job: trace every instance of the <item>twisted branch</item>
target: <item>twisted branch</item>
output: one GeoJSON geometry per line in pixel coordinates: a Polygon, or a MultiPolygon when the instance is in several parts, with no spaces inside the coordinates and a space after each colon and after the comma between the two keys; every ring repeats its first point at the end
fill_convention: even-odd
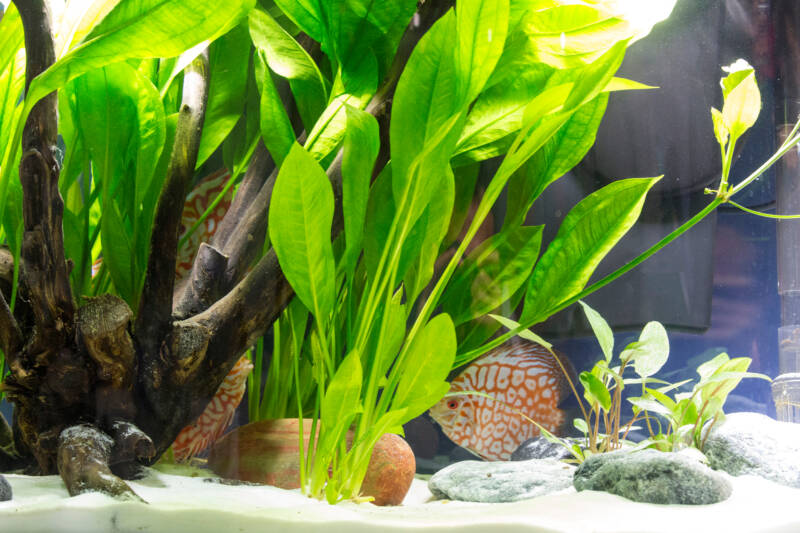
{"type": "Polygon", "coordinates": [[[169,333],[172,319],[172,304],[180,222],[187,189],[193,176],[198,154],[208,94],[209,78],[208,51],[204,50],[185,70],[182,101],[177,124],[174,144],[165,182],[158,200],[151,238],[150,252],[144,285],[140,300],[135,330],[146,362],[155,360],[162,343],[169,333]]]}

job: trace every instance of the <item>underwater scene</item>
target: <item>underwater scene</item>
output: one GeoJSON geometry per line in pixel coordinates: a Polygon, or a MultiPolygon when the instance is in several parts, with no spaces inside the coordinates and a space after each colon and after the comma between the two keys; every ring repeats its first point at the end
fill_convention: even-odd
{"type": "Polygon", "coordinates": [[[780,0],[0,0],[0,531],[315,531],[322,526],[333,531],[686,532],[800,532],[800,191],[800,2],[780,0]]]}

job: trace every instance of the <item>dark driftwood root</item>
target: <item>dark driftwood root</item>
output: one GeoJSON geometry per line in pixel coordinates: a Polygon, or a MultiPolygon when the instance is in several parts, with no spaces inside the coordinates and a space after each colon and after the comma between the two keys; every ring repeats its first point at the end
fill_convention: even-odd
{"type": "Polygon", "coordinates": [[[75,496],[89,491],[101,491],[118,498],[144,501],[123,481],[110,471],[109,463],[114,442],[110,437],[92,425],[85,424],[68,427],[61,434],[59,438],[58,455],[58,471],[64,481],[71,496],[75,496]]]}

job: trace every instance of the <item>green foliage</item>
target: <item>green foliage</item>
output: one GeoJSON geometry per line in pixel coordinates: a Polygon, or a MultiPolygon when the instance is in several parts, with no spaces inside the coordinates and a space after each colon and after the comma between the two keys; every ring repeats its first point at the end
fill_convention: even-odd
{"type": "MultiPolygon", "coordinates": [[[[700,365],[697,370],[700,378],[690,393],[678,392],[671,398],[666,394],[687,384],[691,379],[672,384],[653,377],[667,361],[669,353],[669,343],[666,329],[658,322],[649,322],[643,329],[637,341],[628,344],[619,354],[613,367],[613,332],[601,315],[581,300],[581,305],[603,353],[603,358],[596,362],[590,371],[581,372],[579,378],[583,391],[582,399],[578,397],[583,417],[573,420],[574,427],[583,433],[585,438],[584,446],[576,446],[571,442],[543,432],[547,438],[566,447],[577,462],[582,462],[588,455],[616,450],[624,446],[636,448],[652,447],[664,451],[671,451],[692,446],[702,451],[705,440],[712,426],[724,417],[723,406],[727,397],[744,378],[752,377],[770,380],[765,375],[747,372],[751,359],[744,357],[732,359],[723,353],[700,365]],[[641,396],[625,398],[633,407],[633,416],[625,423],[621,422],[623,414],[622,391],[635,385],[641,385],[641,396]],[[627,442],[625,438],[636,422],[644,422],[650,434],[649,438],[635,445],[627,442]],[[624,373],[632,367],[636,377],[626,377],[624,373]]],[[[535,339],[527,329],[520,335],[540,343],[549,349],[549,345],[535,339]]],[[[514,329],[519,325],[506,319],[503,325],[514,329]]]]}
{"type": "MultiPolygon", "coordinates": [[[[464,1],[440,18],[418,43],[399,78],[392,104],[390,128],[391,165],[373,168],[380,147],[375,120],[362,112],[372,73],[367,61],[348,63],[335,24],[327,24],[330,11],[314,4],[276,2],[293,22],[321,43],[335,74],[326,106],[303,147],[295,144],[282,164],[270,207],[270,238],[282,266],[302,302],[315,318],[312,329],[275,327],[282,340],[290,329],[303,339],[290,344],[294,362],[310,362],[316,395],[297,400],[297,411],[316,420],[312,435],[319,429],[319,442],[302,466],[303,485],[310,494],[333,502],[357,496],[372,446],[384,431],[401,431],[401,424],[426,410],[447,392],[449,371],[468,360],[456,357],[458,323],[466,327],[526,292],[545,303],[536,313],[542,321],[560,300],[581,290],[601,259],[637,218],[645,195],[656,179],[619,180],[577,205],[537,266],[542,228],[511,224],[467,254],[468,246],[511,177],[534,156],[543,176],[525,186],[536,196],[579,160],[594,138],[609,91],[645,87],[614,78],[631,35],[601,32],[609,41],[593,58],[568,67],[531,63],[520,69],[519,76],[530,82],[521,97],[516,87],[495,81],[508,74],[503,59],[526,34],[513,24],[509,0],[464,1]],[[315,159],[324,165],[331,147],[343,143],[344,231],[327,253],[331,224],[328,211],[332,196],[315,159]],[[467,228],[462,228],[475,186],[475,162],[505,152],[506,157],[488,186],[467,228]],[[465,232],[440,275],[434,276],[436,262],[445,246],[460,232],[465,232]],[[340,441],[352,421],[353,445],[345,450],[340,441]],[[379,174],[370,188],[370,175],[379,174]]],[[[259,46],[266,54],[269,69],[292,80],[293,73],[275,70],[266,36],[259,46]]],[[[251,33],[264,30],[266,13],[251,14],[251,33]]],[[[287,134],[277,141],[273,131],[273,146],[286,146],[287,134]]],[[[517,208],[523,215],[530,202],[517,208]]]]}

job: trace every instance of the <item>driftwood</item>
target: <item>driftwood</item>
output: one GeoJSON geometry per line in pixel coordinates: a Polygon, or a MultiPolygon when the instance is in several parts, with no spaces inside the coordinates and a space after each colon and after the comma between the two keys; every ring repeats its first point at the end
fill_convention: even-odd
{"type": "MultiPolygon", "coordinates": [[[[123,498],[138,498],[123,480],[137,477],[143,465],[152,464],[172,443],[179,432],[202,413],[215,391],[242,353],[264,334],[294,296],[272,250],[259,258],[267,229],[268,207],[276,175],[272,160],[263,145],[257,149],[236,196],[212,241],[201,245],[188,280],[179,287],[173,286],[180,214],[193,175],[205,112],[208,84],[208,64],[205,52],[187,67],[179,117],[168,173],[156,208],[148,266],[137,315],[119,298],[109,295],[82,300],[79,308],[69,286],[69,267],[64,255],[62,227],[63,203],[58,190],[59,166],[54,155],[58,130],[56,93],[48,95],[34,107],[24,127],[20,178],[23,189],[23,234],[17,307],[12,314],[3,293],[8,294],[14,265],[8,250],[0,248],[0,348],[4,349],[11,372],[1,387],[15,406],[13,432],[0,416],[0,469],[24,466],[30,473],[61,474],[71,495],[95,489],[123,498]]],[[[52,64],[55,56],[45,0],[15,0],[26,33],[26,84],[52,64]]],[[[404,36],[388,82],[367,108],[379,119],[383,137],[388,135],[388,117],[394,85],[415,43],[451,2],[426,2],[404,36]]],[[[327,170],[338,198],[334,234],[341,230],[341,154],[327,170]]]]}

